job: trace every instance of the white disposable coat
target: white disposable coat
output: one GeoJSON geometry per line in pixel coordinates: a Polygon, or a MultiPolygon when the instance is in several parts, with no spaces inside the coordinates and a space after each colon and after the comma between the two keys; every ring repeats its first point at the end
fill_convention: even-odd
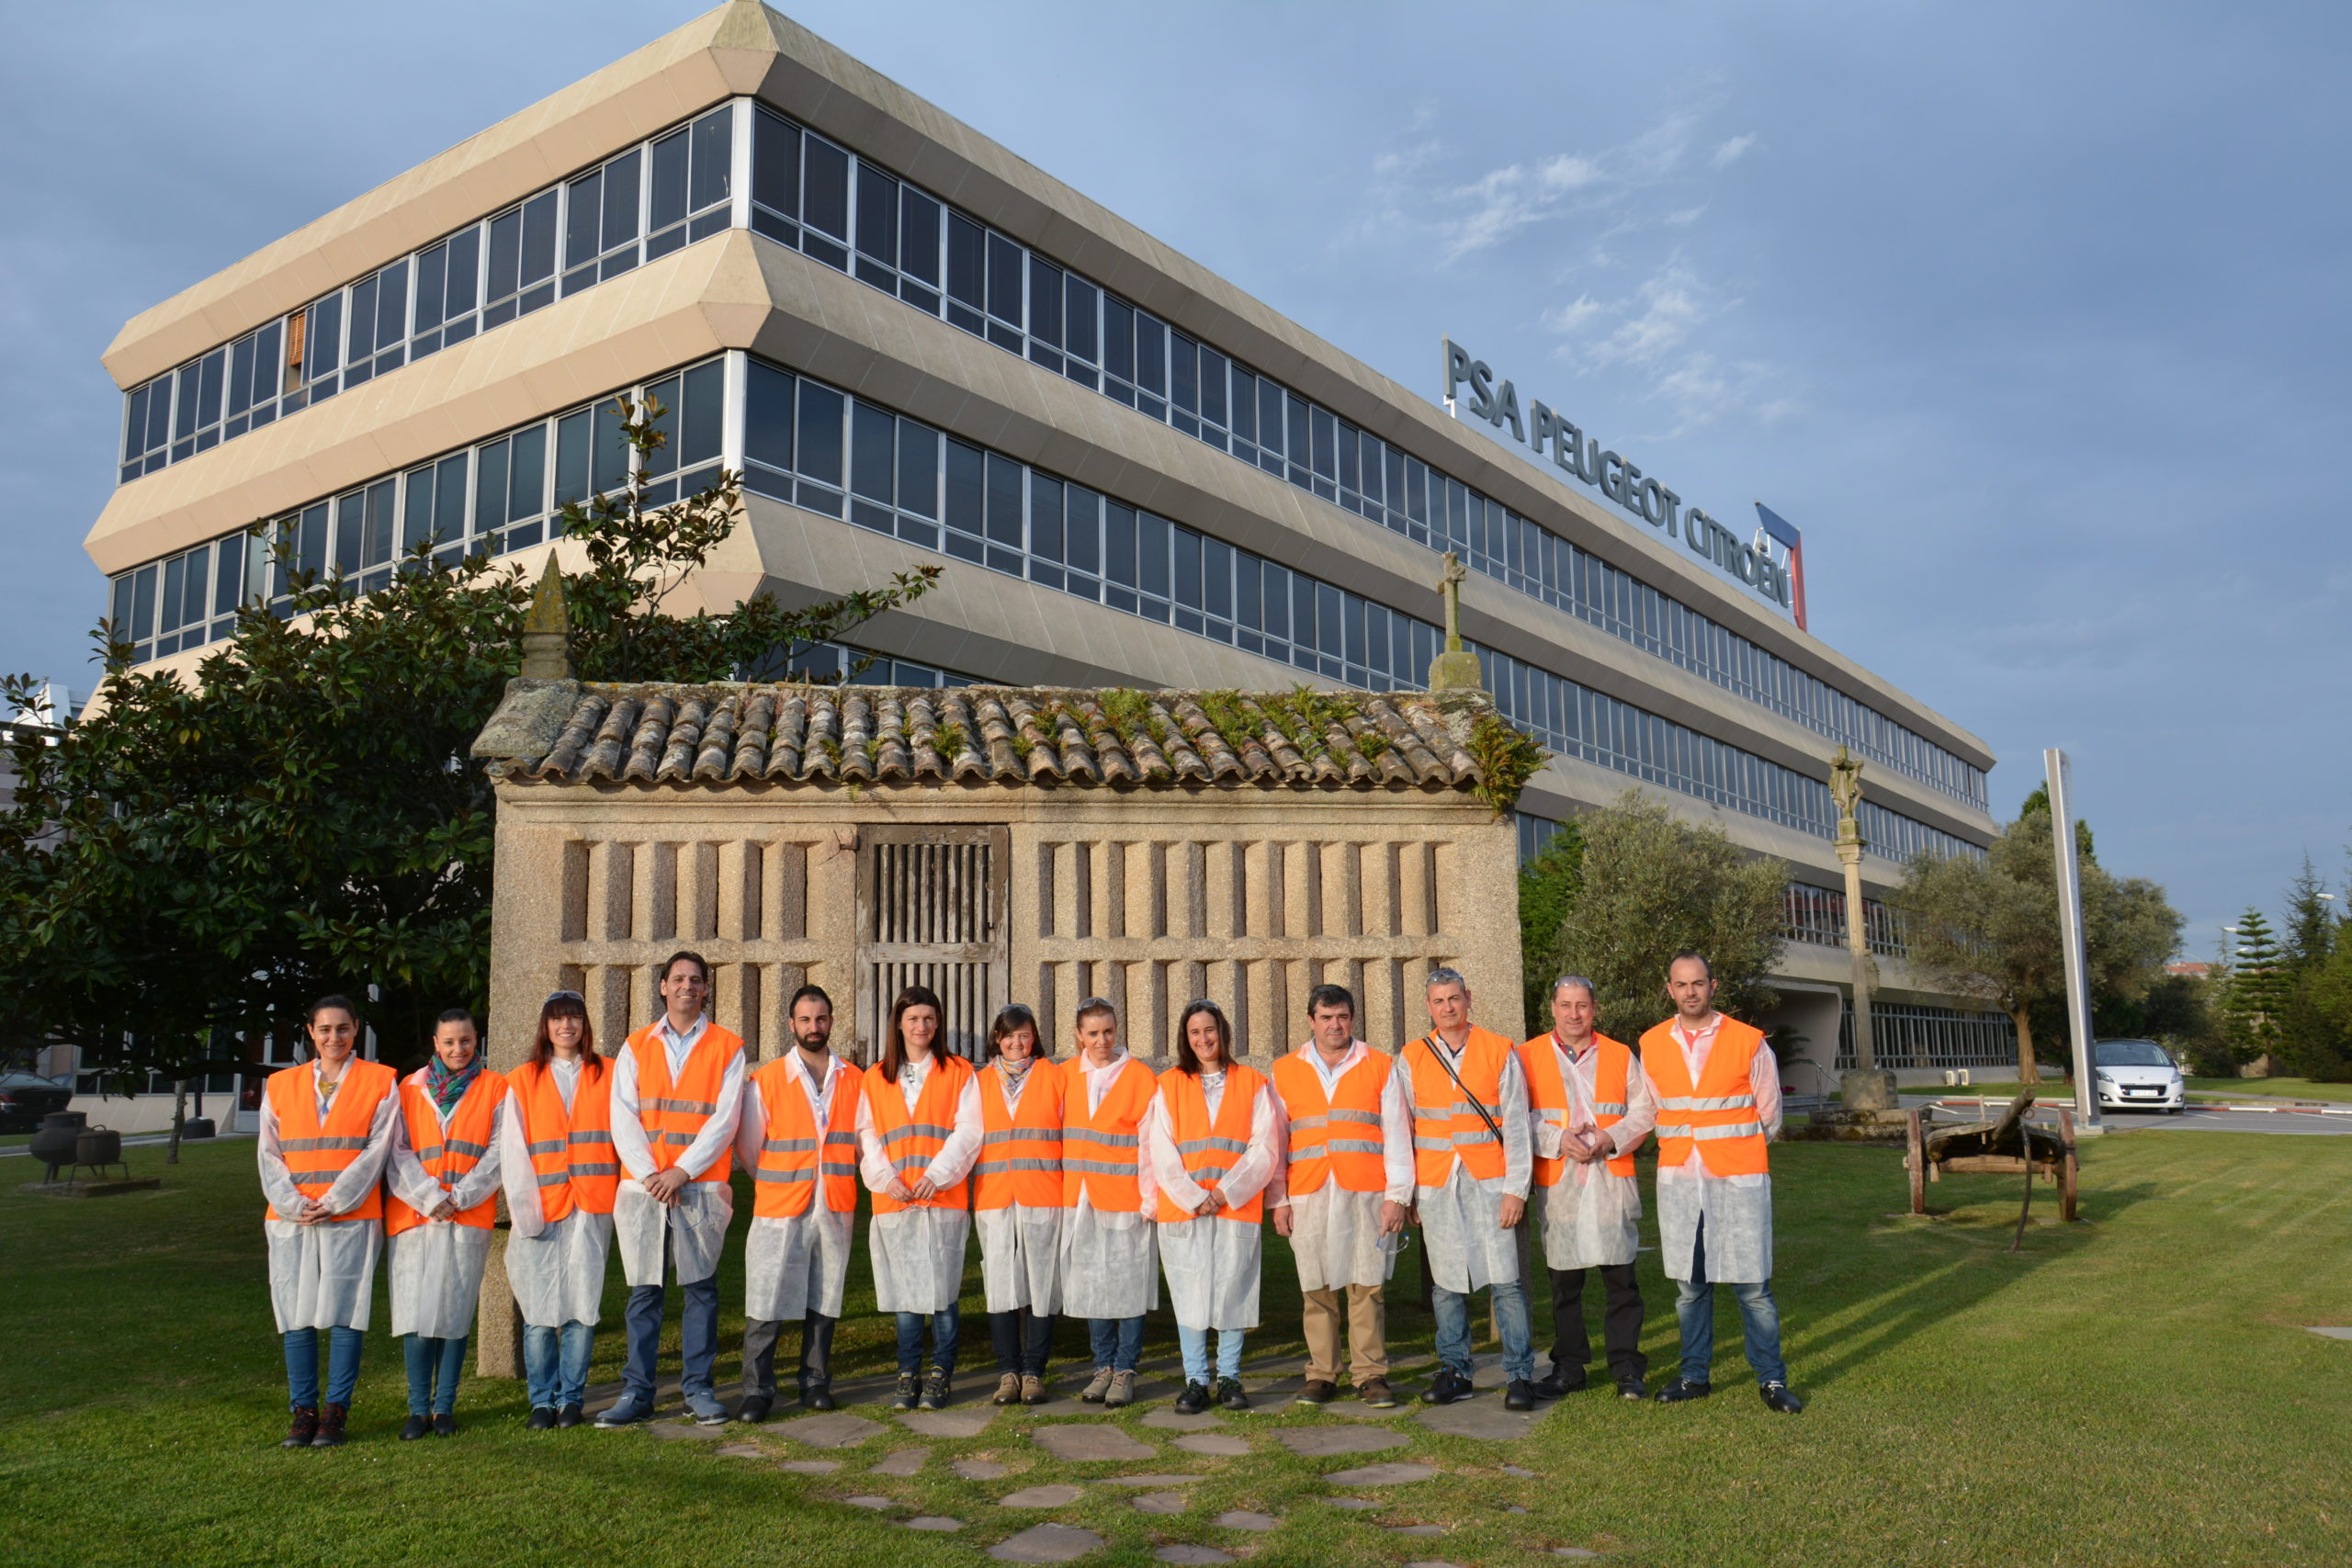
{"type": "MultiPolygon", "coordinates": [[[[1515,1052],[1506,1055],[1499,1078],[1500,1130],[1505,1158],[1502,1175],[1484,1181],[1472,1176],[1465,1163],[1457,1157],[1443,1186],[1413,1188],[1427,1251],[1426,1265],[1435,1286],[1460,1294],[1520,1278],[1516,1232],[1500,1226],[1500,1206],[1505,1196],[1525,1198],[1532,1176],[1532,1151],[1523,1075],[1515,1052]]],[[[1410,1119],[1412,1107],[1411,1076],[1407,1057],[1401,1053],[1384,1096],[1384,1122],[1392,1106],[1410,1119]]],[[[1460,1052],[1445,1046],[1450,1063],[1460,1071],[1460,1052]]]]}
{"type": "MultiPolygon", "coordinates": [[[[1412,1200],[1413,1175],[1411,1118],[1384,1097],[1381,1109],[1385,1190],[1351,1191],[1329,1178],[1315,1192],[1289,1190],[1285,1167],[1269,1185],[1268,1205],[1291,1209],[1290,1247],[1302,1292],[1384,1285],[1393,1272],[1396,1253],[1381,1247],[1381,1207],[1387,1200],[1408,1204],[1412,1200]]],[[[1296,1051],[1322,1077],[1327,1100],[1340,1080],[1374,1054],[1365,1042],[1353,1042],[1336,1067],[1326,1066],[1312,1041],[1296,1051]]],[[[1297,1108],[1283,1105],[1286,1123],[1297,1108]]]]}
{"type": "MultiPolygon", "coordinates": [[[[1679,1167],[1659,1166],[1657,1185],[1662,1261],[1666,1276],[1679,1280],[1691,1278],[1694,1248],[1703,1224],[1705,1273],[1709,1280],[1730,1283],[1765,1283],[1771,1276],[1773,1245],[1770,1177],[1767,1174],[1718,1177],[1707,1172],[1695,1140],[1687,1161],[1679,1167]]],[[[1750,1087],[1756,1101],[1756,1116],[1769,1141],[1780,1135],[1782,1111],[1776,1057],[1768,1046],[1758,1045],[1750,1066],[1750,1087]]],[[[1669,1026],[1684,1054],[1693,1085],[1698,1083],[1722,1021],[1720,1016],[1695,1039],[1685,1039],[1678,1026],[1669,1026]]]]}
{"type": "MultiPolygon", "coordinates": [[[[1636,1258],[1641,1204],[1635,1178],[1613,1174],[1605,1161],[1570,1162],[1554,1186],[1539,1188],[1545,1262],[1555,1271],[1632,1263],[1636,1258]]],[[[1535,1153],[1546,1158],[1560,1158],[1565,1139],[1572,1134],[1598,1134],[1594,1082],[1600,1054],[1597,1046],[1576,1058],[1547,1034],[1539,1048],[1555,1053],[1570,1104],[1560,1113],[1530,1107],[1529,1115],[1535,1153]]],[[[1607,1130],[1620,1154],[1632,1154],[1656,1123],[1656,1100],[1636,1058],[1629,1066],[1625,1113],[1607,1130]]]]}
{"type": "MultiPolygon", "coordinates": [[[[1139,1203],[1136,1213],[1097,1210],[1082,1188],[1075,1206],[1065,1206],[1061,1239],[1060,1298],[1062,1314],[1087,1319],[1122,1320],[1155,1310],[1159,1301],[1154,1213],[1157,1192],[1152,1168],[1138,1135],[1136,1150],[1139,1203]]],[[[1086,1094],[1091,1115],[1131,1057],[1122,1050],[1105,1066],[1094,1067],[1083,1053],[1069,1065],[1080,1080],[1066,1092],[1086,1094]]]]}
{"type": "MultiPolygon", "coordinates": [[[[340,1326],[366,1330],[370,1324],[375,1265],[384,1231],[380,1219],[369,1218],[299,1224],[290,1219],[265,1219],[272,1302],[277,1331],[340,1326]]],[[[379,1180],[391,1148],[394,1126],[401,1121],[397,1090],[385,1096],[371,1123],[367,1144],[322,1198],[330,1212],[341,1213],[360,1203],[379,1180]]],[[[280,1215],[299,1213],[304,1200],[285,1161],[276,1111],[264,1095],[256,1154],[260,1183],[268,1204],[280,1215]]],[[[315,1097],[317,1063],[312,1064],[311,1088],[315,1097]]],[[[321,1101],[319,1115],[322,1122],[327,1110],[321,1101]]]]}
{"type": "MultiPolygon", "coordinates": [[[[726,1068],[715,1111],[693,1143],[674,1163],[690,1177],[674,1206],[662,1206],[641,1184],[658,1170],[642,1122],[634,1052],[625,1049],[613,1059],[612,1130],[615,1151],[625,1174],[616,1195],[614,1222],[626,1280],[631,1287],[663,1283],[663,1246],[666,1238],[679,1284],[694,1283],[715,1274],[734,1209],[729,1183],[698,1179],[732,1145],[738,1129],[746,1072],[740,1052],[726,1068]]],[[[709,1025],[701,1019],[682,1037],[663,1019],[657,1028],[673,1083],[709,1025]]]]}
{"type": "MultiPolygon", "coordinates": [[[[970,1221],[969,1209],[923,1206],[874,1214],[868,1234],[878,1312],[936,1313],[956,1303],[960,1293],[970,1221]]],[[[951,1133],[922,1173],[943,1190],[963,1179],[977,1159],[985,1130],[976,1076],[967,1080],[956,1102],[951,1133]]],[[[857,1121],[863,1176],[870,1191],[883,1194],[899,1176],[887,1156],[874,1121],[870,1100],[861,1099],[857,1121]]],[[[896,1086],[910,1111],[937,1059],[904,1062],[896,1086]]],[[[873,1092],[893,1092],[886,1083],[873,1092]]]]}
{"type": "MultiPolygon", "coordinates": [[[[826,1206],[826,1183],[820,1173],[808,1208],[797,1215],[775,1217],[754,1214],[748,1234],[745,1257],[746,1317],[756,1321],[797,1322],[810,1310],[835,1319],[842,1316],[856,1211],[837,1212],[826,1206]]],[[[822,1159],[822,1138],[838,1092],[854,1092],[856,1069],[828,1054],[820,1082],[809,1073],[797,1048],[788,1058],[813,1109],[822,1159]]],[[[756,1168],[766,1133],[767,1112],[757,1077],[747,1079],[736,1146],[736,1161],[746,1172],[756,1168]]]]}
{"type": "MultiPolygon", "coordinates": [[[[1216,1214],[1159,1223],[1159,1247],[1178,1325],[1187,1327],[1245,1330],[1258,1325],[1262,1259],[1262,1220],[1233,1219],[1221,1211],[1216,1214]]],[[[1254,1094],[1249,1145],[1219,1180],[1219,1190],[1230,1205],[1243,1205],[1262,1191],[1280,1168],[1283,1149],[1282,1104],[1270,1083],[1261,1082],[1254,1094]]],[[[1143,1144],[1159,1188],[1180,1208],[1195,1209],[1208,1195],[1187,1171],[1178,1147],[1165,1096],[1154,1099],[1146,1119],[1143,1144]]],[[[1201,1082],[1212,1122],[1222,1107],[1228,1074],[1201,1074],[1201,1082]]]]}
{"type": "MultiPolygon", "coordinates": [[[[994,1313],[1027,1308],[1040,1316],[1056,1313],[1059,1298],[1060,1238],[1064,1211],[1060,1206],[1040,1207],[1017,1203],[973,1211],[982,1253],[986,1310],[994,1313]]],[[[1022,1074],[1017,1083],[1001,1070],[1001,1059],[980,1069],[983,1074],[996,1074],[1009,1111],[1017,1111],[1019,1101],[1035,1077],[1034,1070],[1022,1074]]]]}
{"type": "MultiPolygon", "coordinates": [[[[550,1224],[545,1218],[528,1145],[531,1132],[519,1097],[509,1097],[514,1112],[504,1120],[502,1135],[503,1179],[511,1224],[505,1255],[505,1271],[525,1324],[538,1327],[560,1327],[571,1321],[594,1325],[599,1322],[614,1224],[611,1213],[591,1213],[576,1206],[562,1220],[550,1224]]],[[[551,1074],[567,1111],[572,1109],[582,1064],[558,1057],[550,1060],[551,1074]]]]}
{"type": "MultiPolygon", "coordinates": [[[[470,1336],[474,1324],[480,1287],[492,1232],[491,1228],[428,1217],[446,1200],[463,1211],[487,1201],[500,1189],[505,1128],[514,1101],[511,1093],[501,1093],[486,1153],[459,1179],[445,1184],[424,1169],[410,1142],[406,1117],[396,1116],[389,1179],[392,1192],[426,1217],[425,1222],[388,1239],[392,1332],[396,1337],[414,1334],[439,1339],[470,1336]]],[[[427,1100],[446,1134],[449,1115],[427,1100]]],[[[408,1080],[422,1086],[425,1071],[422,1068],[408,1080]]]]}

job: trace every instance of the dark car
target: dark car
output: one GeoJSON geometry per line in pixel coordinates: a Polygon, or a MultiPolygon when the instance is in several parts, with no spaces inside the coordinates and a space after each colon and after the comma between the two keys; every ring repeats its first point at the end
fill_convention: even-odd
{"type": "Polygon", "coordinates": [[[45,1115],[66,1110],[74,1095],[72,1085],[25,1072],[0,1073],[0,1132],[19,1133],[38,1131],[45,1115]]]}

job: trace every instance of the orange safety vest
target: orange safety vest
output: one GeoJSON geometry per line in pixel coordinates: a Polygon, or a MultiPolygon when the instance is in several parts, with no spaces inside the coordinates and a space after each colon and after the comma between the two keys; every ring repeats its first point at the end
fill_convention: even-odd
{"type": "MultiPolygon", "coordinates": [[[[694,1143],[716,1111],[728,1066],[742,1054],[741,1038],[710,1021],[690,1051],[684,1072],[672,1083],[659,1022],[641,1027],[628,1037],[627,1046],[635,1055],[639,1121],[649,1143],[657,1171],[670,1169],[694,1143]]],[[[732,1144],[725,1145],[696,1180],[723,1183],[731,1176],[732,1144]]]]}
{"type": "MultiPolygon", "coordinates": [[[[1159,1093],[1166,1101],[1178,1156],[1188,1175],[1204,1189],[1214,1189],[1249,1149],[1258,1094],[1267,1084],[1266,1077],[1242,1063],[1229,1065],[1217,1113],[1212,1121],[1199,1075],[1173,1067],[1159,1076],[1159,1093]]],[[[1256,1224],[1262,1215],[1263,1188],[1245,1202],[1220,1209],[1215,1216],[1256,1224]]],[[[1160,1223],[1176,1223],[1196,1217],[1172,1201],[1163,1187],[1158,1193],[1157,1213],[1160,1223]]]]}
{"type": "MultiPolygon", "coordinates": [[[[311,1064],[284,1068],[269,1077],[265,1091],[277,1118],[280,1150],[292,1179],[305,1199],[320,1201],[366,1146],[379,1110],[386,1097],[397,1092],[398,1076],[390,1066],[355,1057],[347,1063],[322,1125],[318,1115],[311,1064]]],[[[353,1207],[334,1216],[337,1221],[382,1217],[381,1183],[378,1182],[353,1207]]],[[[290,1219],[267,1207],[269,1219],[290,1219]]]]}
{"type": "Polygon", "coordinates": [[[1697,1085],[1690,1082],[1687,1060],[1672,1020],[1655,1026],[1641,1037],[1642,1062],[1657,1097],[1658,1160],[1662,1169],[1686,1165],[1695,1142],[1707,1174],[1719,1177],[1767,1174],[1769,1168],[1766,1138],[1753,1093],[1751,1068],[1757,1052],[1765,1046],[1764,1035],[1751,1026],[1725,1018],[1717,1031],[1697,1085]]]}
{"type": "Polygon", "coordinates": [[[1006,1104],[1001,1061],[978,1072],[985,1132],[980,1156],[973,1170],[976,1209],[991,1210],[1015,1205],[1035,1208],[1059,1208],[1063,1190],[1063,1101],[1069,1082],[1062,1066],[1050,1060],[1034,1059],[1017,1105],[1006,1104]]]}
{"type": "Polygon", "coordinates": [[[1461,1078],[1460,1089],[1427,1038],[1412,1042],[1402,1054],[1409,1074],[1413,1102],[1417,1185],[1428,1189],[1445,1185],[1458,1157],[1476,1179],[1487,1180],[1504,1175],[1505,1151],[1498,1135],[1507,1111],[1501,1104],[1501,1077],[1515,1047],[1504,1037],[1474,1026],[1454,1071],[1461,1078]],[[1462,1091],[1465,1089],[1486,1111],[1485,1118],[1462,1091]],[[1490,1131],[1486,1118],[1492,1118],[1496,1131],[1490,1131]]]}
{"type": "Polygon", "coordinates": [[[611,1066],[601,1055],[582,1064],[571,1109],[565,1107],[552,1067],[527,1062],[506,1075],[537,1179],[543,1218],[548,1224],[558,1223],[576,1209],[592,1213],[611,1213],[620,1172],[610,1133],[611,1066]]]}
{"type": "MultiPolygon", "coordinates": [[[[1520,1047],[1522,1067],[1527,1077],[1531,1105],[1548,1120],[1566,1115],[1570,1100],[1562,1057],[1566,1050],[1553,1032],[1533,1037],[1520,1047]]],[[[1600,1053],[1595,1074],[1594,1125],[1604,1131],[1627,1116],[1632,1049],[1608,1036],[1595,1033],[1595,1048],[1600,1053]]],[[[1533,1161],[1533,1182],[1547,1188],[1559,1182],[1571,1161],[1536,1156],[1533,1161]]],[[[1635,1174],[1633,1155],[1624,1152],[1605,1162],[1611,1174],[1627,1178],[1635,1174]]]]}
{"type": "Polygon", "coordinates": [[[1288,1122],[1287,1187],[1291,1194],[1312,1193],[1334,1178],[1342,1190],[1382,1191],[1386,1184],[1383,1153],[1381,1104],[1394,1065],[1393,1058],[1372,1050],[1339,1077],[1334,1093],[1327,1098],[1321,1077],[1306,1056],[1317,1049],[1311,1043],[1272,1063],[1271,1079],[1285,1108],[1288,1122]]]}
{"type": "MultiPolygon", "coordinates": [[[[427,1069],[420,1069],[401,1082],[401,1102],[411,1147],[428,1176],[450,1188],[473,1170],[491,1147],[498,1107],[510,1089],[504,1077],[484,1067],[469,1085],[445,1127],[424,1086],[427,1069]]],[[[398,1235],[426,1223],[426,1217],[392,1191],[387,1194],[386,1235],[398,1235]]],[[[455,1215],[456,1223],[488,1229],[494,1224],[497,1195],[495,1189],[481,1201],[455,1215]]]]}
{"type": "MultiPolygon", "coordinates": [[[[962,1057],[935,1054],[910,1112],[899,1086],[886,1079],[879,1061],[865,1069],[864,1084],[873,1122],[887,1158],[902,1181],[910,1183],[923,1172],[954,1132],[954,1120],[963,1088],[973,1080],[973,1069],[962,1057]]],[[[916,1202],[899,1201],[878,1190],[873,1194],[874,1213],[882,1214],[917,1207],[960,1209],[967,1207],[968,1177],[916,1202]]]]}
{"type": "Polygon", "coordinates": [[[820,1135],[814,1105],[797,1066],[786,1055],[765,1062],[754,1074],[765,1119],[763,1138],[754,1170],[755,1214],[778,1220],[807,1213],[820,1184],[829,1213],[853,1213],[856,1207],[858,1167],[856,1117],[864,1077],[846,1063],[837,1069],[828,1117],[820,1135]]]}
{"type": "Polygon", "coordinates": [[[1142,1123],[1157,1089],[1157,1080],[1148,1067],[1130,1055],[1095,1109],[1089,1110],[1089,1094],[1080,1058],[1070,1064],[1064,1101],[1062,1206],[1075,1209],[1082,1191],[1094,1210],[1115,1213],[1140,1213],[1141,1196],[1138,1169],[1142,1123]]]}

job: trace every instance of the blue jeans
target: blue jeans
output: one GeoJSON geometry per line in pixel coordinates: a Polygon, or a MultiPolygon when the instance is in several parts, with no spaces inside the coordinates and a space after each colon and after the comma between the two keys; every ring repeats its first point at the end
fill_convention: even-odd
{"type": "MultiPolygon", "coordinates": [[[[1184,1373],[1188,1382],[1208,1384],[1212,1380],[1208,1339],[1210,1329],[1177,1325],[1184,1373]]],[[[1238,1379],[1243,1348],[1244,1330],[1217,1330],[1215,1376],[1238,1379]]]]}
{"type": "Polygon", "coordinates": [[[1107,1367],[1116,1371],[1135,1371],[1139,1359],[1146,1318],[1139,1314],[1126,1319],[1087,1319],[1093,1364],[1098,1368],[1107,1367]]]}
{"type": "MultiPolygon", "coordinates": [[[[318,1330],[307,1327],[286,1332],[282,1337],[289,1389],[289,1408],[320,1408],[318,1330]]],[[[330,1328],[326,1403],[350,1405],[356,1385],[365,1336],[356,1328],[339,1325],[330,1328]]]]}
{"type": "MultiPolygon", "coordinates": [[[[712,1394],[718,1300],[718,1280],[715,1276],[681,1287],[684,1297],[681,1320],[682,1393],[712,1394]]],[[[627,1392],[650,1402],[654,1394],[656,1363],[663,1320],[664,1289],[659,1284],[631,1287],[626,1311],[627,1351],[624,1382],[627,1392]]]]}
{"type": "Polygon", "coordinates": [[[559,1328],[526,1325],[524,1332],[524,1359],[530,1407],[554,1409],[584,1403],[584,1387],[591,1361],[594,1325],[573,1320],[559,1328]]]}
{"type": "MultiPolygon", "coordinates": [[[[1714,1284],[1706,1278],[1703,1220],[1694,1239],[1691,1279],[1678,1282],[1677,1314],[1681,1341],[1680,1376],[1686,1382],[1710,1383],[1714,1335],[1714,1284]]],[[[1750,1283],[1724,1282],[1737,1302],[1743,1322],[1746,1357],[1759,1383],[1786,1382],[1786,1369],[1781,1357],[1779,1314],[1768,1281],[1750,1283]]]]}
{"type": "MultiPolygon", "coordinates": [[[[1494,1312],[1501,1337],[1504,1367],[1508,1378],[1532,1380],[1534,1373],[1529,1311],[1522,1281],[1494,1281],[1491,1288],[1494,1312]]],[[[1436,1349],[1440,1362],[1467,1379],[1472,1373],[1472,1336],[1468,1324],[1468,1294],[1432,1286],[1432,1297],[1436,1324],[1436,1349]]]]}
{"type": "Polygon", "coordinates": [[[457,1389],[469,1337],[439,1339],[413,1334],[404,1337],[404,1354],[409,1390],[409,1406],[412,1416],[452,1415],[457,1389]]]}
{"type": "Polygon", "coordinates": [[[960,1331],[960,1303],[952,1303],[944,1309],[933,1314],[903,1311],[896,1314],[898,1366],[901,1375],[919,1375],[922,1369],[923,1332],[927,1325],[931,1331],[933,1366],[944,1375],[952,1375],[955,1369],[960,1331]]]}

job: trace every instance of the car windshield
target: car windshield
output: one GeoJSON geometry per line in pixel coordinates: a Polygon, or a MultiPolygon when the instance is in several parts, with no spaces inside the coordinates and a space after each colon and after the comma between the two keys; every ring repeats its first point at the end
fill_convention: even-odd
{"type": "Polygon", "coordinates": [[[2100,1042],[2096,1047],[2096,1062],[2098,1066],[2168,1067],[2174,1065],[2162,1047],[2151,1042],[2142,1041],[2100,1042]]]}

